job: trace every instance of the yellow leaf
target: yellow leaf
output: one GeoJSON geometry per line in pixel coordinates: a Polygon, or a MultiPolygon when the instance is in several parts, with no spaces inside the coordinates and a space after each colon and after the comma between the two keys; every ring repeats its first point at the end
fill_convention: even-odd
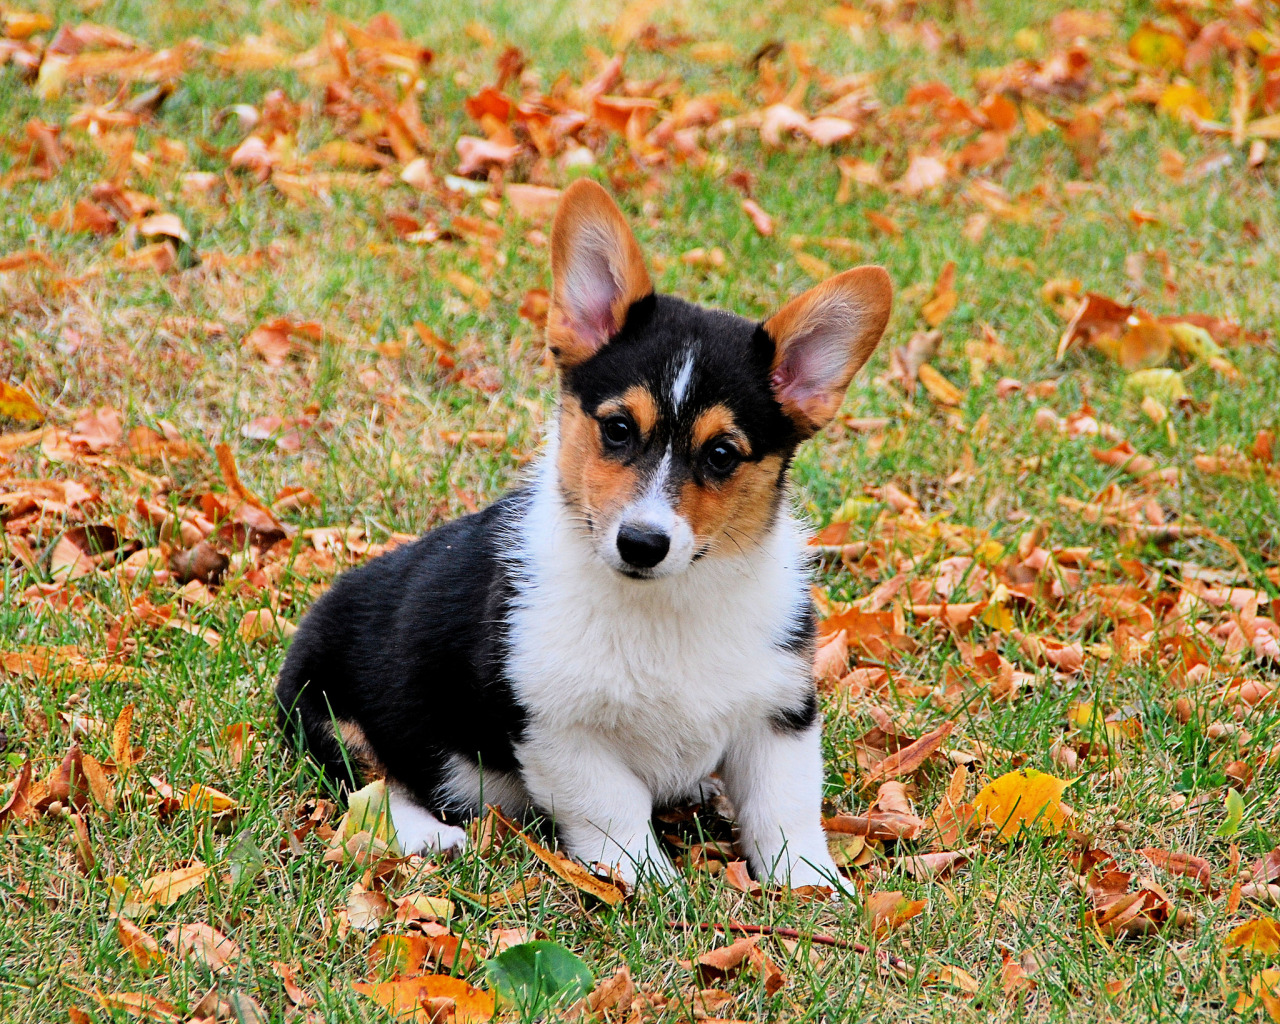
{"type": "Polygon", "coordinates": [[[1250,982],[1250,998],[1243,993],[1237,993],[1229,1003],[1234,1012],[1242,1014],[1248,1012],[1260,999],[1270,1020],[1276,1024],[1280,1023],[1280,970],[1268,969],[1259,972],[1250,982]]]}
{"type": "Polygon", "coordinates": [[[1207,97],[1194,86],[1186,84],[1179,84],[1166,87],[1157,104],[1157,108],[1173,116],[1180,116],[1184,111],[1188,111],[1205,120],[1211,119],[1213,115],[1213,106],[1207,97]]]}
{"type": "Polygon", "coordinates": [[[341,840],[346,840],[362,831],[366,831],[375,839],[387,844],[393,854],[399,855],[401,850],[395,836],[394,824],[391,819],[388,796],[384,780],[379,779],[350,794],[348,798],[348,811],[339,828],[341,840]]]}
{"type": "Polygon", "coordinates": [[[1128,50],[1131,57],[1140,62],[1151,67],[1176,68],[1182,63],[1186,48],[1182,38],[1175,33],[1147,22],[1138,28],[1129,41],[1128,50]]]}
{"type": "Polygon", "coordinates": [[[1250,138],[1267,139],[1280,139],[1280,114],[1272,114],[1249,122],[1246,128],[1246,136],[1250,138]]]}
{"type": "Polygon", "coordinates": [[[183,796],[181,805],[183,809],[194,809],[214,814],[219,814],[233,809],[237,806],[235,801],[225,794],[211,787],[196,783],[183,796]]]}
{"type": "Polygon", "coordinates": [[[1126,392],[1137,399],[1151,398],[1168,407],[1187,397],[1188,392],[1180,373],[1170,368],[1161,367],[1143,370],[1132,373],[1126,379],[1124,386],[1126,392]]]}
{"type": "Polygon", "coordinates": [[[27,422],[38,422],[44,420],[44,415],[35,401],[23,388],[0,380],[0,417],[27,422]]]}
{"type": "Polygon", "coordinates": [[[1241,925],[1232,930],[1224,941],[1225,949],[1238,949],[1244,952],[1273,956],[1280,952],[1280,926],[1272,918],[1256,918],[1241,925]]]}
{"type": "Polygon", "coordinates": [[[1059,832],[1065,827],[1065,814],[1061,805],[1062,793],[1071,782],[1029,768],[1007,773],[987,784],[974,799],[973,808],[980,819],[998,826],[1000,839],[1007,840],[1017,835],[1023,825],[1037,824],[1045,832],[1059,832]]]}
{"type": "Polygon", "coordinates": [[[938,371],[929,364],[925,363],[919,367],[918,376],[921,383],[930,394],[941,404],[954,407],[959,405],[963,398],[963,393],[938,371]]]}
{"type": "Polygon", "coordinates": [[[470,277],[457,271],[449,271],[444,274],[445,279],[473,305],[478,309],[483,310],[489,306],[491,299],[490,293],[470,277]]]}

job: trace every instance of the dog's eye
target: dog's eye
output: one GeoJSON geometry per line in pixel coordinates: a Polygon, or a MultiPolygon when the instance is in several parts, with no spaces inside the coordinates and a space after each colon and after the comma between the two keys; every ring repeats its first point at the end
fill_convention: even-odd
{"type": "Polygon", "coordinates": [[[602,433],[606,445],[612,448],[623,448],[632,438],[632,427],[626,416],[614,415],[603,420],[601,425],[602,433]]]}
{"type": "Polygon", "coordinates": [[[704,461],[707,468],[714,476],[725,476],[732,472],[740,460],[740,454],[732,445],[724,441],[714,443],[705,450],[704,461]]]}

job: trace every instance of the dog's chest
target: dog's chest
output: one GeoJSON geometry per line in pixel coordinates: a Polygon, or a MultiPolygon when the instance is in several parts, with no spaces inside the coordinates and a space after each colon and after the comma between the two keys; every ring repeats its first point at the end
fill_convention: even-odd
{"type": "Polygon", "coordinates": [[[619,580],[608,570],[571,563],[545,563],[526,582],[510,616],[508,671],[518,698],[529,713],[529,732],[540,736],[589,736],[623,750],[635,769],[659,789],[677,789],[714,768],[733,736],[800,700],[808,683],[804,661],[781,644],[806,592],[806,576],[799,566],[768,563],[764,571],[738,576],[694,566],[676,586],[619,580]]]}

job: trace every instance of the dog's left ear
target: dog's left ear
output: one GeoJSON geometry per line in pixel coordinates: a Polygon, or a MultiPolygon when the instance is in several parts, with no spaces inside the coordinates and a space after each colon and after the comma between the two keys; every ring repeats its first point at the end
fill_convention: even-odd
{"type": "Polygon", "coordinates": [[[551,234],[553,285],[547,328],[548,343],[561,368],[572,366],[592,356],[621,329],[630,305],[654,292],[641,251],[621,212],[603,187],[587,179],[579,179],[565,190],[556,213],[551,234]]]}
{"type": "Polygon", "coordinates": [[[817,432],[836,415],[853,375],[864,365],[880,341],[888,321],[892,302],[892,284],[886,271],[880,266],[863,266],[838,274],[792,300],[762,325],[776,345],[770,371],[770,381],[775,397],[804,439],[817,432]]]}

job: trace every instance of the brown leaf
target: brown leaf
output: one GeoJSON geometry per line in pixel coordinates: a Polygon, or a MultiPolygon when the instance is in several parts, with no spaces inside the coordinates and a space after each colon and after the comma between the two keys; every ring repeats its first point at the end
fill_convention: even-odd
{"type": "Polygon", "coordinates": [[[862,784],[863,788],[867,788],[883,780],[912,774],[923,766],[924,762],[936,752],[954,729],[954,723],[947,721],[936,729],[924,735],[909,745],[900,749],[883,760],[867,775],[862,784]]]}
{"type": "Polygon", "coordinates": [[[94,996],[107,1011],[118,1011],[127,1015],[166,1024],[180,1024],[184,1020],[173,1005],[148,994],[126,992],[104,993],[95,990],[94,996]]]}
{"type": "Polygon", "coordinates": [[[870,812],[864,816],[841,814],[822,820],[825,831],[880,840],[918,839],[925,826],[924,820],[912,814],[903,814],[895,812],[870,812]]]}
{"type": "Polygon", "coordinates": [[[516,214],[523,219],[538,222],[544,222],[550,220],[554,214],[559,202],[561,190],[538,185],[513,183],[504,187],[504,195],[516,214]]]}
{"type": "Polygon", "coordinates": [[[272,961],[270,965],[280,979],[289,1000],[296,1006],[304,1008],[309,1008],[317,1002],[316,998],[300,987],[296,978],[296,965],[279,961],[272,961]]]}
{"type": "Polygon", "coordinates": [[[265,534],[279,533],[290,537],[294,531],[279,520],[266,503],[247,488],[240,479],[233,455],[228,445],[221,443],[215,446],[215,453],[227,490],[238,502],[231,510],[233,515],[252,529],[265,534]]]}
{"type": "Polygon", "coordinates": [[[109,814],[113,813],[115,809],[115,795],[114,788],[108,779],[105,772],[97,759],[88,754],[83,754],[81,760],[81,767],[83,771],[91,793],[95,801],[109,814]]]}
{"type": "Polygon", "coordinates": [[[81,413],[67,439],[70,443],[79,445],[95,454],[120,443],[122,431],[119,413],[111,407],[103,406],[93,410],[88,410],[81,413]]]}
{"type": "Polygon", "coordinates": [[[609,1011],[629,1008],[636,996],[637,990],[628,968],[624,966],[617,969],[613,976],[600,982],[592,991],[567,1010],[565,1016],[569,1019],[586,1015],[601,1017],[609,1011]]]}
{"type": "Polygon", "coordinates": [[[787,979],[780,967],[757,945],[750,948],[747,955],[749,961],[755,970],[759,973],[766,995],[771,996],[785,986],[787,979]]]}
{"type": "Polygon", "coordinates": [[[746,860],[733,860],[726,864],[723,876],[726,884],[739,891],[750,894],[756,894],[760,892],[762,887],[760,882],[750,877],[746,860]]]}
{"type": "Polygon", "coordinates": [[[11,816],[21,819],[26,818],[30,810],[28,795],[31,791],[33,767],[29,756],[19,772],[10,791],[9,796],[4,805],[0,807],[0,826],[11,816]]]}
{"type": "Polygon", "coordinates": [[[976,847],[966,849],[928,853],[896,858],[895,864],[912,877],[921,880],[927,880],[946,877],[956,868],[969,862],[978,851],[976,847]]]}
{"type": "Polygon", "coordinates": [[[750,952],[759,942],[759,937],[745,936],[729,944],[699,955],[694,962],[694,968],[701,984],[708,985],[724,980],[732,972],[737,970],[747,958],[750,952]]]}
{"type": "Polygon", "coordinates": [[[96,862],[90,843],[87,822],[83,814],[73,813],[69,819],[73,827],[72,840],[78,865],[83,873],[87,875],[93,871],[96,862]]]}
{"type": "Polygon", "coordinates": [[[1155,866],[1162,868],[1172,874],[1191,877],[1208,891],[1211,879],[1211,866],[1206,859],[1190,854],[1168,851],[1147,847],[1138,851],[1143,857],[1155,866]]]}

